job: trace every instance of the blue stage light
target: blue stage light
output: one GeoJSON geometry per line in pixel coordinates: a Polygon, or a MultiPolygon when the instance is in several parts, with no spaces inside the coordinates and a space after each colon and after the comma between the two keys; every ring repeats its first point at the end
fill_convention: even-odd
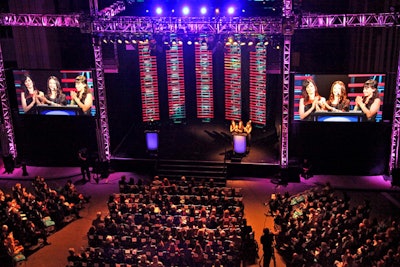
{"type": "Polygon", "coordinates": [[[200,12],[203,16],[204,15],[207,13],[207,8],[205,7],[201,7],[200,12]]]}
{"type": "Polygon", "coordinates": [[[188,6],[184,6],[182,9],[182,14],[184,15],[188,15],[190,12],[190,10],[188,6]]]}
{"type": "Polygon", "coordinates": [[[161,15],[163,11],[161,7],[157,7],[156,9],[156,13],[157,15],[161,15]]]}

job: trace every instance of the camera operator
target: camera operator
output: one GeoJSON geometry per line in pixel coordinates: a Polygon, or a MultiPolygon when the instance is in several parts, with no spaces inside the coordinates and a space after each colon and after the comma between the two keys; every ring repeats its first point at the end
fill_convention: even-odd
{"type": "Polygon", "coordinates": [[[270,229],[268,228],[264,228],[263,233],[263,234],[260,239],[260,241],[263,247],[263,266],[265,267],[269,267],[272,256],[273,258],[274,252],[274,246],[273,248],[274,240],[274,234],[270,232],[270,229]]]}

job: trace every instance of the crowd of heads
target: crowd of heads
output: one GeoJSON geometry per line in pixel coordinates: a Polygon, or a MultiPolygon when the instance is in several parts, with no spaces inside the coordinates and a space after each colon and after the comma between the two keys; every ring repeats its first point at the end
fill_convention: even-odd
{"type": "Polygon", "coordinates": [[[288,194],[282,195],[278,194],[269,202],[271,210],[274,217],[276,234],[276,248],[289,266],[400,266],[399,221],[397,217],[390,217],[382,219],[370,218],[371,206],[368,200],[363,203],[354,206],[346,193],[340,194],[334,191],[327,183],[324,187],[316,187],[304,192],[292,196],[288,194]]]}
{"type": "Polygon", "coordinates": [[[244,208],[240,189],[214,186],[213,181],[197,183],[192,179],[188,181],[183,176],[179,182],[171,182],[166,177],[162,179],[156,176],[148,185],[141,180],[136,183],[131,179],[127,182],[126,177],[122,177],[120,183],[120,192],[109,196],[108,206],[109,212],[106,216],[99,211],[88,232],[88,247],[80,253],[71,252],[67,260],[76,266],[84,262],[88,264],[130,264],[134,266],[237,266],[251,254],[255,257],[257,253],[257,247],[251,234],[252,230],[247,224],[244,218],[244,208]]]}
{"type": "Polygon", "coordinates": [[[47,241],[47,236],[66,225],[65,219],[68,215],[75,219],[80,217],[78,212],[89,199],[78,192],[73,184],[69,179],[61,190],[57,190],[50,188],[43,177],[37,176],[32,183],[32,189],[29,190],[20,183],[16,183],[8,193],[0,189],[0,222],[2,226],[2,231],[0,243],[0,254],[13,257],[18,254],[29,254],[31,248],[50,244],[47,241]]]}

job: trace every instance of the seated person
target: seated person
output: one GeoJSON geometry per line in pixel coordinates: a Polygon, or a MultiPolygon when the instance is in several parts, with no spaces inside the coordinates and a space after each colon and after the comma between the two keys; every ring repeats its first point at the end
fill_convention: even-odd
{"type": "Polygon", "coordinates": [[[376,117],[378,112],[380,108],[381,101],[379,97],[379,93],[377,89],[377,81],[375,80],[369,79],[371,80],[367,80],[364,84],[363,92],[363,96],[357,96],[355,100],[356,104],[354,108],[354,111],[360,110],[364,113],[364,117],[363,121],[374,122],[376,121],[376,117]]]}
{"type": "Polygon", "coordinates": [[[329,98],[325,103],[325,109],[329,111],[338,112],[349,111],[350,101],[347,97],[347,94],[345,84],[341,81],[334,81],[331,87],[329,98]]]}

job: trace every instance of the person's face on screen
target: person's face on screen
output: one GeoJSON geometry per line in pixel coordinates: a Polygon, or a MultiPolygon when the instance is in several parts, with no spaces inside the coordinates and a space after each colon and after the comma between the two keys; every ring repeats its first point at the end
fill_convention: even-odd
{"type": "Polygon", "coordinates": [[[27,89],[33,89],[33,82],[31,78],[27,77],[24,83],[27,89]]]}
{"type": "Polygon", "coordinates": [[[54,91],[58,90],[57,89],[56,81],[54,79],[50,79],[49,82],[48,87],[49,85],[50,90],[54,91]]]}
{"type": "Polygon", "coordinates": [[[342,95],[341,94],[341,85],[339,84],[335,84],[333,88],[333,95],[338,96],[342,95]]]}
{"type": "Polygon", "coordinates": [[[78,82],[76,82],[75,85],[75,87],[79,93],[80,92],[83,91],[85,87],[84,83],[78,82]]]}
{"type": "Polygon", "coordinates": [[[313,83],[309,83],[306,88],[307,93],[310,97],[311,95],[314,96],[315,94],[315,87],[313,83]]]}
{"type": "Polygon", "coordinates": [[[364,96],[369,97],[367,96],[372,96],[375,89],[370,86],[364,86],[363,90],[364,96]]]}

